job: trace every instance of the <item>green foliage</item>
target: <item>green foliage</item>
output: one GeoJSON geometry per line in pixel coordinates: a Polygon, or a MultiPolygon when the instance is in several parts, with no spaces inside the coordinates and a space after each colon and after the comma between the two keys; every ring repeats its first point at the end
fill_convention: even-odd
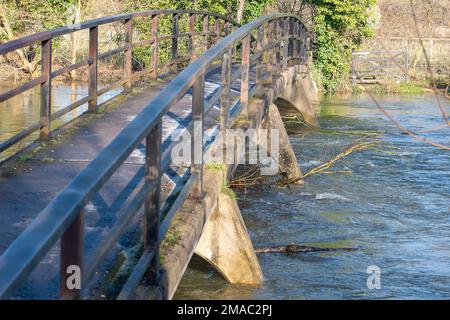
{"type": "Polygon", "coordinates": [[[351,62],[351,50],[359,47],[364,39],[373,35],[372,11],[371,9],[377,0],[310,0],[316,9],[316,13],[313,19],[314,23],[315,42],[317,46],[314,52],[314,59],[316,67],[322,75],[322,83],[325,90],[329,92],[334,92],[343,89],[347,84],[347,80],[349,75],[351,62]]]}

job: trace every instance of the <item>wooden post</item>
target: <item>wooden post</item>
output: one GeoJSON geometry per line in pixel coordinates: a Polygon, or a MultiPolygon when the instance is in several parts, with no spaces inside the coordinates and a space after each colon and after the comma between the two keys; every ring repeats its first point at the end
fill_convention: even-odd
{"type": "Polygon", "coordinates": [[[172,37],[172,46],[171,51],[173,63],[174,63],[173,68],[174,72],[177,73],[178,71],[178,61],[177,63],[178,55],[178,39],[179,35],[178,22],[178,18],[179,16],[176,12],[173,16],[172,37]]]}
{"type": "Polygon", "coordinates": [[[97,112],[97,81],[98,71],[97,73],[98,67],[98,26],[94,26],[89,29],[89,89],[89,95],[90,99],[88,104],[89,112],[97,112]]]}
{"type": "Polygon", "coordinates": [[[161,150],[162,128],[162,122],[161,119],[146,137],[145,142],[146,146],[145,167],[145,184],[148,186],[153,186],[147,195],[144,205],[144,245],[145,249],[152,249],[153,253],[153,259],[150,265],[149,275],[151,284],[156,285],[158,284],[159,276],[159,244],[158,237],[159,233],[160,211],[160,198],[161,164],[161,150]]]}
{"type": "Polygon", "coordinates": [[[191,61],[196,59],[195,44],[195,23],[196,15],[194,14],[190,14],[189,19],[189,28],[188,47],[189,53],[191,57],[191,61]]]}
{"type": "Polygon", "coordinates": [[[209,38],[209,17],[208,15],[204,15],[203,18],[203,31],[205,39],[205,51],[208,50],[209,46],[208,44],[209,38]]]}
{"type": "Polygon", "coordinates": [[[41,93],[40,120],[41,124],[40,133],[40,140],[48,140],[50,135],[51,117],[51,87],[52,57],[52,38],[42,42],[41,65],[41,75],[45,76],[45,80],[40,87],[41,93]]]}
{"type": "Polygon", "coordinates": [[[124,52],[124,80],[126,81],[124,85],[124,90],[126,91],[130,91],[132,84],[132,19],[130,18],[125,20],[124,24],[125,44],[127,48],[124,52]]]}
{"type": "Polygon", "coordinates": [[[256,61],[255,80],[256,90],[255,95],[259,97],[260,96],[262,95],[262,87],[263,83],[262,82],[263,60],[264,35],[264,26],[265,25],[261,26],[257,29],[256,49],[256,53],[261,55],[260,56],[256,61]]]}
{"type": "Polygon", "coordinates": [[[248,105],[249,95],[249,77],[250,55],[250,35],[248,35],[242,40],[241,57],[242,72],[241,76],[240,97],[241,111],[243,115],[247,115],[248,113],[247,109],[248,105]]]}
{"type": "Polygon", "coordinates": [[[193,89],[192,104],[192,118],[193,124],[191,134],[191,175],[197,175],[198,179],[194,185],[192,191],[192,196],[198,198],[202,196],[203,192],[203,132],[204,88],[205,76],[203,75],[197,79],[192,88],[193,89]]]}
{"type": "Polygon", "coordinates": [[[151,37],[152,41],[151,46],[151,66],[152,70],[150,75],[152,79],[156,79],[158,74],[158,16],[154,14],[151,18],[151,37]]]}
{"type": "Polygon", "coordinates": [[[220,123],[220,129],[223,141],[225,147],[226,142],[225,137],[228,126],[228,121],[230,105],[231,75],[231,57],[232,53],[230,49],[229,51],[225,52],[222,58],[222,68],[221,81],[222,91],[221,100],[220,123]]]}
{"type": "Polygon", "coordinates": [[[83,271],[84,227],[84,213],[82,210],[62,235],[60,243],[60,297],[63,299],[73,300],[81,298],[81,290],[82,292],[81,284],[84,283],[83,278],[83,271]]]}

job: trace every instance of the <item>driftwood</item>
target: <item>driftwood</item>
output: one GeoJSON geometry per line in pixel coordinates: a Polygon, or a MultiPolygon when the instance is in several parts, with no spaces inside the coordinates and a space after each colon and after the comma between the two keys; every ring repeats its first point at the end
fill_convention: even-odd
{"type": "Polygon", "coordinates": [[[269,247],[257,248],[255,250],[256,253],[287,253],[285,254],[294,253],[300,253],[319,252],[342,251],[355,251],[359,249],[355,248],[348,247],[340,248],[335,248],[319,247],[309,246],[303,245],[291,244],[289,245],[269,247]]]}

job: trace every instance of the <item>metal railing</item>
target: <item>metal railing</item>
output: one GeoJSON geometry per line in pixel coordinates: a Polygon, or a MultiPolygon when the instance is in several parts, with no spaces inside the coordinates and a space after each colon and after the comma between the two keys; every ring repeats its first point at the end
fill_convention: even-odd
{"type": "Polygon", "coordinates": [[[87,103],[89,111],[94,112],[98,110],[98,97],[119,87],[123,87],[125,92],[131,88],[133,82],[143,76],[148,75],[156,80],[160,71],[169,67],[176,67],[181,63],[190,61],[196,57],[196,51],[194,37],[205,37],[206,50],[209,44],[230,33],[237,23],[221,15],[207,12],[183,10],[153,10],[115,15],[88,21],[75,25],[66,26],[38,33],[5,43],[0,45],[0,56],[34,45],[40,45],[41,50],[41,71],[39,76],[6,92],[0,94],[0,103],[6,101],[35,87],[40,86],[40,120],[0,143],[0,153],[24,139],[39,129],[41,140],[47,140],[50,134],[52,121],[87,103]],[[51,97],[52,79],[81,68],[88,67],[88,95],[53,113],[52,112],[51,97]],[[52,70],[53,39],[60,36],[80,31],[86,29],[89,33],[88,58],[57,70],[52,70]],[[98,82],[98,66],[101,61],[123,52],[124,57],[123,62],[123,78],[100,89],[98,82]],[[99,54],[99,26],[118,22],[123,23],[123,31],[124,45],[112,50],[99,54]],[[142,70],[133,71],[132,49],[150,45],[150,66],[142,70]],[[151,38],[133,42],[133,19],[149,17],[151,26],[151,38]],[[161,63],[158,58],[159,42],[172,40],[170,50],[171,56],[167,62],[161,63]],[[168,35],[162,35],[158,33],[159,22],[162,16],[172,18],[172,33],[168,35]],[[188,39],[188,55],[179,56],[179,42],[183,37],[188,39]],[[188,15],[188,32],[179,33],[179,21],[182,15],[188,15]],[[201,18],[201,32],[196,24],[199,17],[201,18]],[[213,20],[214,24],[212,32],[209,22],[213,20]]]}
{"type": "MultiPolygon", "coordinates": [[[[118,297],[124,299],[128,298],[146,273],[149,283],[157,285],[160,261],[159,248],[174,215],[189,195],[200,201],[203,195],[203,158],[198,164],[194,158],[196,146],[193,141],[204,141],[203,120],[215,104],[220,106],[219,131],[225,131],[248,104],[251,98],[263,94],[263,88],[274,86],[282,70],[291,65],[306,63],[310,48],[309,32],[303,23],[295,16],[282,14],[272,14],[254,20],[222,39],[191,63],[174,79],[141,111],[87,167],[64,188],[0,257],[0,297],[7,298],[23,283],[34,268],[56,242],[61,238],[60,266],[61,296],[65,298],[80,298],[80,290],[70,290],[65,287],[67,276],[65,271],[68,265],[82,266],[83,285],[87,283],[98,265],[143,206],[144,226],[144,251],[118,297]],[[99,244],[91,260],[86,263],[83,251],[84,208],[94,196],[130,155],[145,139],[145,175],[143,185],[123,211],[105,239],[99,244]],[[192,135],[199,131],[201,136],[192,139],[190,173],[189,177],[170,208],[162,218],[160,200],[161,178],[171,163],[170,151],[163,159],[161,150],[162,130],[162,119],[166,112],[186,95],[189,91],[192,95],[192,121],[188,128],[192,135]],[[208,70],[218,59],[221,63],[221,86],[205,100],[205,76],[208,70]],[[240,92],[234,101],[231,92],[232,85],[240,79],[240,92]],[[194,128],[193,122],[199,124],[200,128],[194,128]],[[239,69],[233,68],[238,61],[239,69]]],[[[206,149],[203,142],[201,153],[206,149]]]]}

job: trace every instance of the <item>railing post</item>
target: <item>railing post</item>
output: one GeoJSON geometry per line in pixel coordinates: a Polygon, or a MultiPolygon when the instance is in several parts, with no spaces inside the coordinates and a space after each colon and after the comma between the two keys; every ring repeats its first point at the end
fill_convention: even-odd
{"type": "Polygon", "coordinates": [[[174,13],[173,16],[172,37],[172,45],[171,52],[173,63],[173,69],[176,74],[178,71],[178,61],[177,63],[178,55],[178,39],[179,35],[178,20],[179,15],[176,13],[174,13]]]}
{"type": "Polygon", "coordinates": [[[41,140],[48,140],[50,135],[51,117],[51,87],[52,57],[52,38],[42,42],[41,65],[41,75],[46,77],[45,81],[41,84],[40,88],[41,92],[40,121],[41,122],[40,137],[41,140]]]}
{"type": "Polygon", "coordinates": [[[288,56],[289,36],[289,23],[288,19],[290,18],[284,18],[283,20],[282,18],[283,24],[283,29],[282,33],[283,41],[283,69],[287,69],[288,63],[288,56]]]}
{"type": "Polygon", "coordinates": [[[298,41],[299,34],[299,29],[298,20],[294,18],[294,22],[293,27],[294,28],[293,32],[294,42],[293,40],[292,56],[295,60],[296,59],[298,58],[298,54],[299,40],[298,41]]]}
{"type": "Polygon", "coordinates": [[[60,243],[60,296],[62,299],[73,300],[81,298],[81,284],[84,283],[83,278],[84,268],[83,270],[84,226],[84,213],[82,210],[62,235],[60,243]]]}
{"type": "Polygon", "coordinates": [[[201,75],[196,81],[193,86],[192,103],[192,119],[193,123],[191,135],[191,175],[197,175],[198,178],[193,187],[192,194],[193,197],[200,198],[203,193],[203,122],[204,112],[203,114],[204,106],[204,88],[205,76],[201,75]]]}
{"type": "Polygon", "coordinates": [[[230,32],[230,22],[226,21],[225,20],[223,31],[224,29],[224,35],[227,36],[230,32]]]}
{"type": "Polygon", "coordinates": [[[88,104],[89,112],[97,112],[97,93],[98,59],[98,26],[94,26],[89,29],[89,89],[89,95],[90,99],[88,104]]]}
{"type": "Polygon", "coordinates": [[[275,56],[274,45],[275,45],[274,38],[274,23],[275,22],[271,21],[268,23],[267,38],[267,42],[270,47],[268,50],[267,57],[268,61],[267,68],[268,77],[270,85],[273,85],[274,79],[273,75],[274,73],[275,56]]]}
{"type": "Polygon", "coordinates": [[[220,37],[220,22],[219,18],[216,17],[215,20],[214,24],[215,42],[216,44],[219,41],[220,37]]]}
{"type": "Polygon", "coordinates": [[[220,130],[224,145],[225,149],[226,137],[226,131],[228,127],[228,123],[230,104],[231,68],[231,57],[232,53],[230,49],[229,51],[225,52],[222,58],[222,66],[221,83],[222,89],[221,100],[220,123],[220,130]]]}
{"type": "Polygon", "coordinates": [[[125,44],[127,48],[124,52],[124,80],[126,81],[124,85],[124,90],[128,92],[131,88],[132,84],[132,18],[125,20],[124,24],[125,44]]]}
{"type": "Polygon", "coordinates": [[[289,24],[288,35],[288,56],[291,60],[293,57],[293,48],[294,44],[295,28],[295,19],[291,17],[289,18],[288,19],[289,24]]]}
{"type": "Polygon", "coordinates": [[[189,17],[189,28],[188,47],[189,53],[191,57],[191,61],[196,59],[195,46],[195,23],[196,15],[191,13],[189,17]]]}
{"type": "Polygon", "coordinates": [[[281,60],[281,42],[282,44],[281,28],[280,24],[282,20],[280,19],[275,21],[275,39],[274,39],[276,43],[275,51],[276,49],[275,56],[276,56],[275,61],[275,65],[274,72],[275,76],[279,76],[280,74],[281,60]]]}
{"type": "Polygon", "coordinates": [[[357,84],[356,65],[356,61],[354,53],[354,49],[351,49],[351,69],[352,77],[351,75],[352,80],[352,84],[355,85],[357,84]]]}
{"type": "Polygon", "coordinates": [[[159,232],[160,212],[160,192],[161,170],[161,150],[162,128],[162,123],[161,119],[158,123],[150,132],[146,137],[145,142],[146,146],[145,163],[145,183],[147,186],[151,186],[144,204],[144,248],[153,250],[153,258],[149,270],[149,279],[152,285],[158,285],[159,275],[159,247],[160,247],[158,239],[159,232]]]}
{"type": "Polygon", "coordinates": [[[151,18],[151,40],[152,38],[151,47],[151,66],[152,70],[150,75],[152,79],[156,79],[157,78],[158,70],[158,15],[153,15],[151,18]]]}
{"type": "Polygon", "coordinates": [[[261,96],[262,94],[262,82],[263,60],[263,49],[265,45],[264,42],[264,25],[263,25],[258,28],[257,32],[256,47],[256,54],[260,54],[260,56],[256,61],[255,80],[256,90],[255,95],[257,96],[261,96]]]}
{"type": "Polygon", "coordinates": [[[207,51],[209,47],[208,45],[209,37],[209,17],[208,15],[204,15],[203,18],[203,31],[205,39],[205,51],[207,51]]]}
{"type": "Polygon", "coordinates": [[[242,72],[241,76],[240,97],[241,111],[244,116],[248,114],[247,106],[248,108],[249,92],[249,77],[250,55],[250,35],[248,35],[242,40],[241,57],[242,72]]]}

